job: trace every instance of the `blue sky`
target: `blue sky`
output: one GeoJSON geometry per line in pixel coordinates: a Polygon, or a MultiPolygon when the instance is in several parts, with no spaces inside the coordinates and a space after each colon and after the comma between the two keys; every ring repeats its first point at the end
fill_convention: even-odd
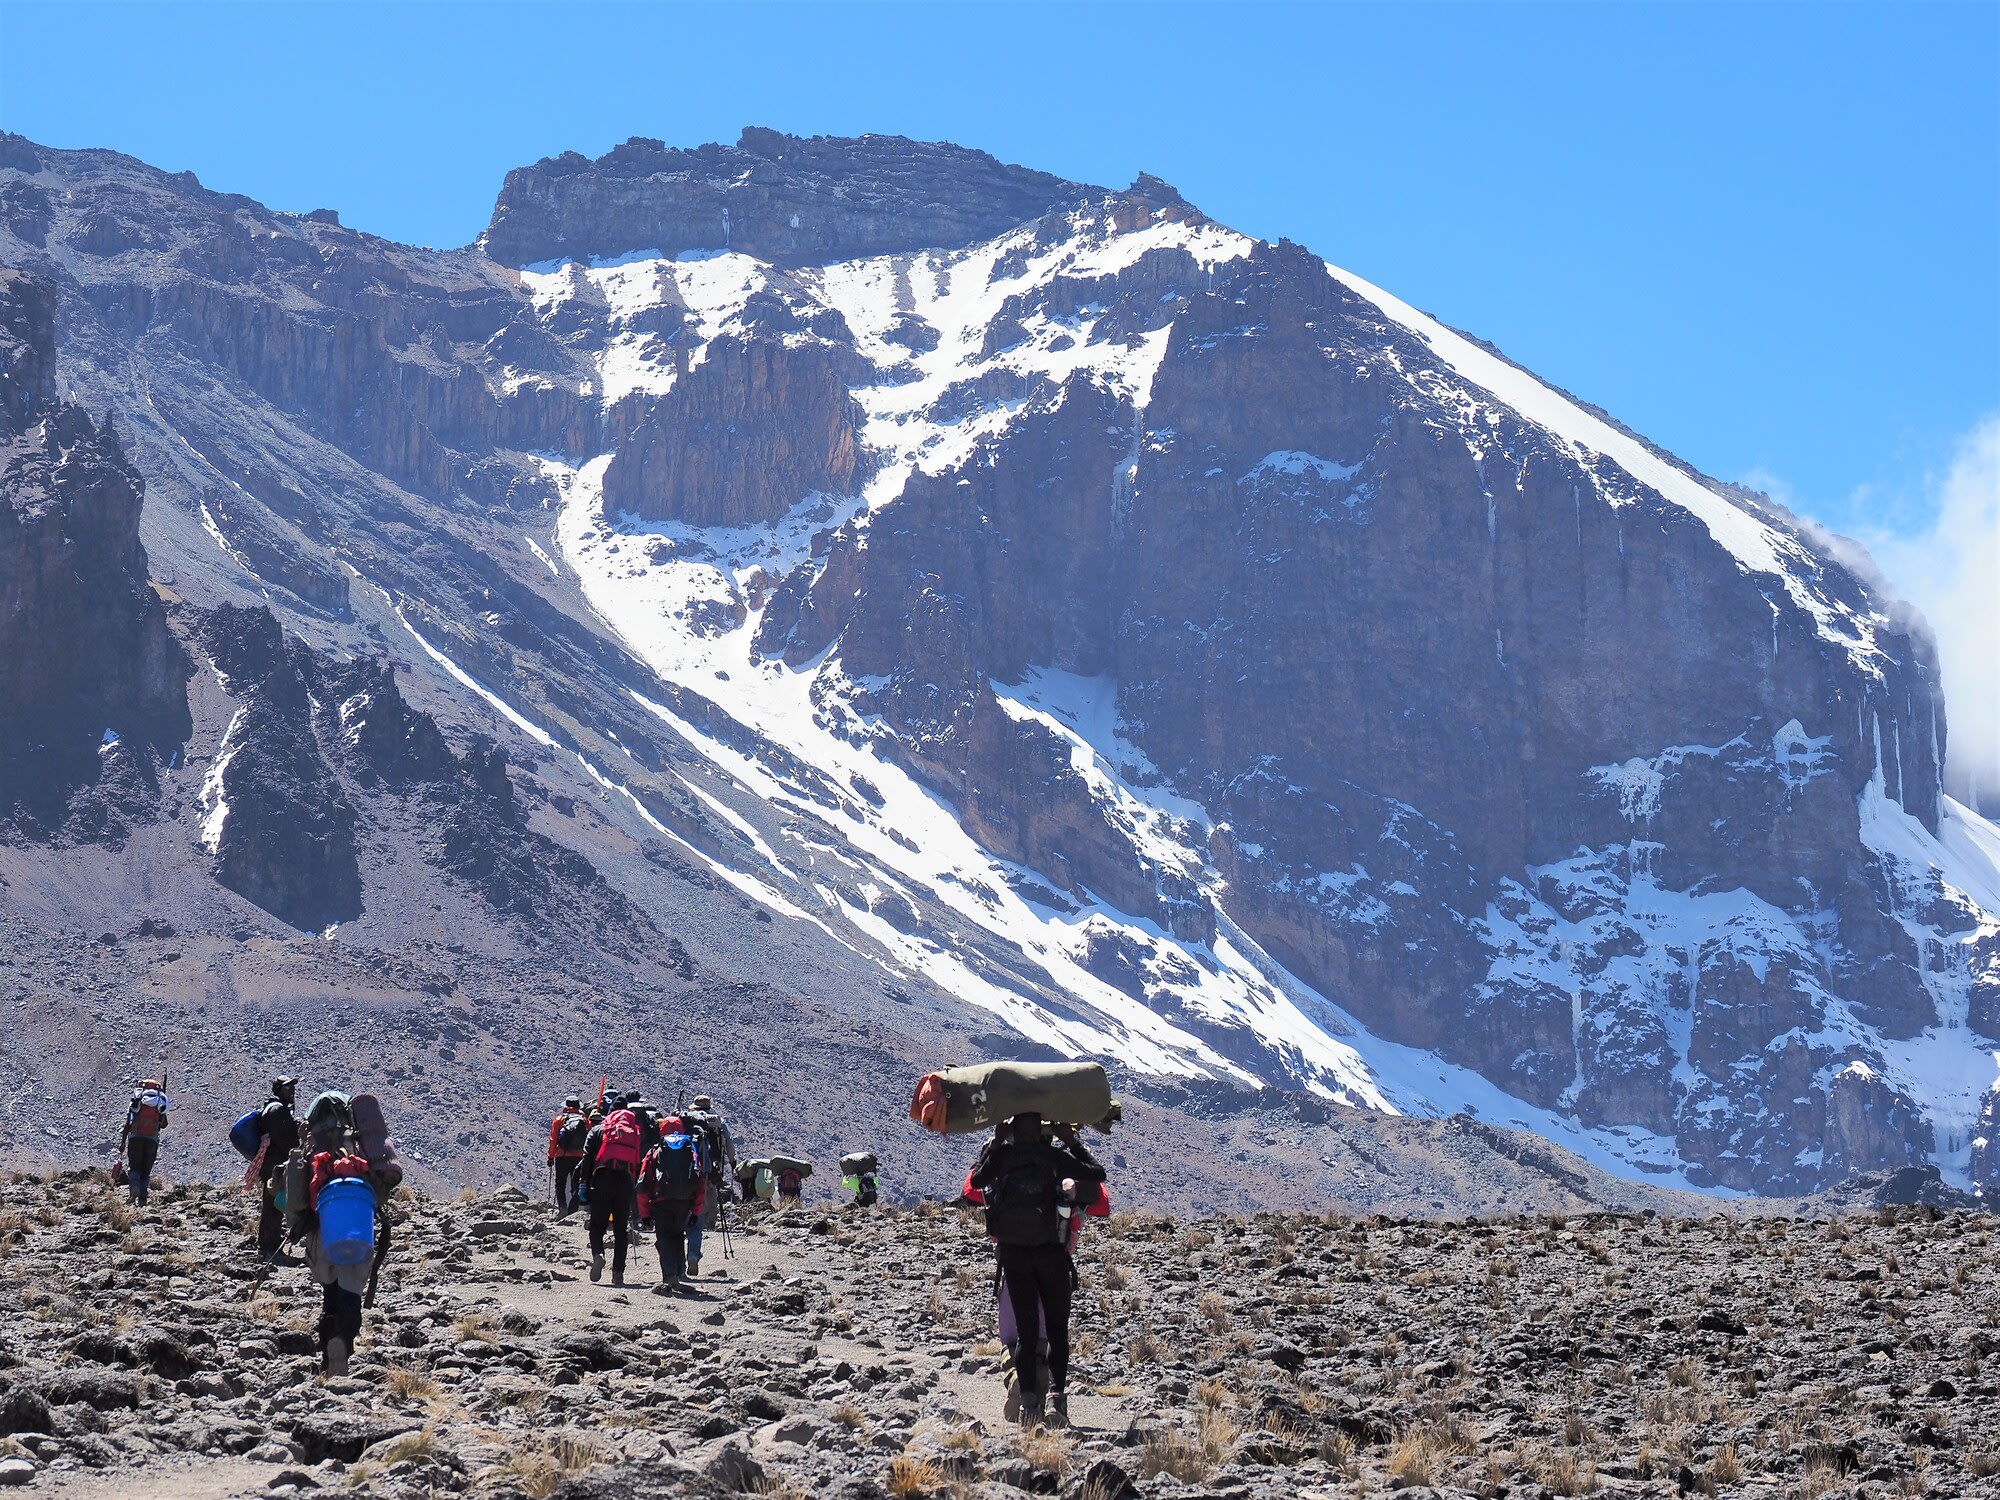
{"type": "Polygon", "coordinates": [[[1214,216],[1252,234],[1291,237],[1478,336],[1721,477],[1763,479],[1807,513],[1845,531],[1923,536],[1961,444],[2000,404],[2000,5],[1741,4],[897,5],[39,5],[0,0],[0,125],[53,145],[113,147],[287,209],[336,206],[347,222],[399,240],[463,244],[482,228],[506,168],[569,148],[595,153],[634,133],[692,145],[757,122],[800,133],[877,131],[956,140],[1087,181],[1122,185],[1141,169],[1161,174],[1214,216]]]}

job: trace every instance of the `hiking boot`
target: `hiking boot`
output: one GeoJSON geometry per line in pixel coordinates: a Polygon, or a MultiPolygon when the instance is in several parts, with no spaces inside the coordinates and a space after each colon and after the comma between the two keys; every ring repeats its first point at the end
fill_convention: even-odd
{"type": "Polygon", "coordinates": [[[325,1375],[330,1378],[344,1377],[348,1374],[349,1364],[349,1350],[346,1340],[333,1338],[327,1341],[324,1355],[325,1375]]]}
{"type": "Polygon", "coordinates": [[[1025,1428],[1033,1428],[1043,1424],[1045,1417],[1045,1407],[1044,1398],[1040,1392],[1026,1392],[1021,1395],[1019,1422],[1025,1428]]]}
{"type": "Polygon", "coordinates": [[[1067,1393],[1062,1390],[1050,1394],[1047,1400],[1047,1422],[1051,1427],[1066,1429],[1071,1426],[1070,1422],[1067,1393]]]}
{"type": "Polygon", "coordinates": [[[687,1276],[690,1278],[698,1276],[700,1272],[700,1257],[690,1257],[687,1264],[687,1276]]]}
{"type": "Polygon", "coordinates": [[[1003,1405],[1003,1419],[1011,1423],[1019,1421],[1021,1413],[1021,1394],[1019,1382],[1015,1373],[1010,1368],[1005,1375],[1005,1399],[1003,1405]]]}
{"type": "Polygon", "coordinates": [[[605,1256],[600,1252],[593,1252],[589,1272],[590,1280],[595,1283],[601,1281],[605,1263],[605,1256]]]}
{"type": "Polygon", "coordinates": [[[615,1288],[623,1288],[627,1285],[622,1273],[614,1271],[611,1282],[611,1285],[615,1288]]]}

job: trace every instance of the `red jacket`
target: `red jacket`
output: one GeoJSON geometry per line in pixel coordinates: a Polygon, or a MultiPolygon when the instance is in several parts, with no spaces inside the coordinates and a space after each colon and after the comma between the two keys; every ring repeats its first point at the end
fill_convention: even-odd
{"type": "Polygon", "coordinates": [[[546,1161],[565,1160],[580,1160],[585,1152],[581,1146],[573,1151],[565,1151],[559,1146],[558,1139],[562,1122],[573,1113],[579,1118],[584,1119],[588,1126],[588,1118],[579,1111],[574,1112],[566,1110],[560,1112],[552,1119],[549,1131],[546,1161]]]}

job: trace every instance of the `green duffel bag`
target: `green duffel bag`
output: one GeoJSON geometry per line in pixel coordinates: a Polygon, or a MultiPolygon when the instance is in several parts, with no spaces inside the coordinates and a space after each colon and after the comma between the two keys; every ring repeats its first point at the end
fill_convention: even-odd
{"type": "Polygon", "coordinates": [[[926,1074],[919,1082],[909,1110],[910,1117],[936,1133],[949,1135],[989,1129],[1011,1115],[1037,1113],[1047,1122],[1107,1129],[1121,1117],[1120,1105],[1113,1099],[1105,1069],[1093,1061],[1054,1063],[996,1062],[926,1074]]]}

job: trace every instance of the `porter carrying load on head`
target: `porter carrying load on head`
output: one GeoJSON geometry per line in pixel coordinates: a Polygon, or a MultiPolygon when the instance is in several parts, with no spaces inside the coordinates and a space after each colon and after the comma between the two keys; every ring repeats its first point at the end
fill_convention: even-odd
{"type": "Polygon", "coordinates": [[[776,1193],[776,1176],[769,1158],[750,1158],[739,1161],[735,1173],[743,1202],[769,1202],[776,1193]]]}
{"type": "Polygon", "coordinates": [[[768,1165],[774,1177],[776,1196],[782,1200],[797,1200],[802,1194],[804,1181],[813,1174],[813,1164],[808,1160],[775,1153],[768,1160],[768,1165]]]}
{"type": "Polygon", "coordinates": [[[853,1207],[871,1207],[878,1201],[878,1179],[879,1165],[875,1152],[855,1152],[843,1156],[840,1161],[843,1188],[854,1194],[853,1207]]]}
{"type": "Polygon", "coordinates": [[[1108,1079],[1100,1063],[1079,1061],[1058,1063],[1002,1062],[951,1068],[925,1075],[918,1083],[908,1116],[933,1132],[946,1135],[990,1130],[1001,1121],[1019,1114],[1033,1114],[1045,1121],[1106,1130],[1122,1116],[1121,1107],[1112,1096],[1108,1079]]]}

